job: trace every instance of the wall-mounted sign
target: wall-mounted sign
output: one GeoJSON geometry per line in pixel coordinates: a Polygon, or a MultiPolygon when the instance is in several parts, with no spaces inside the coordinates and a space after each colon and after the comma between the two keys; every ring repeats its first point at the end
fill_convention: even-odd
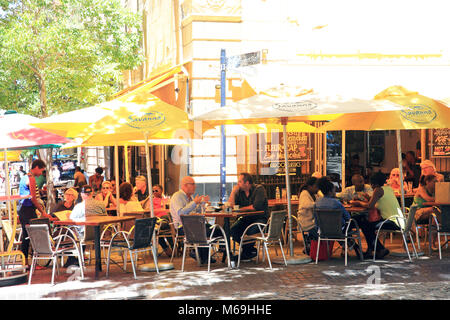
{"type": "Polygon", "coordinates": [[[448,158],[450,155],[450,129],[448,128],[445,128],[441,129],[433,129],[432,132],[432,156],[435,157],[447,156],[448,158]]]}
{"type": "MultiPolygon", "coordinates": [[[[260,134],[259,147],[259,158],[260,168],[265,169],[260,172],[283,173],[285,168],[284,146],[283,133],[270,133],[270,137],[266,134],[260,134]],[[264,168],[270,168],[270,171],[264,168]]],[[[295,173],[297,169],[301,167],[301,161],[310,161],[310,141],[308,133],[294,132],[287,132],[288,151],[288,162],[289,172],[295,173]]]]}

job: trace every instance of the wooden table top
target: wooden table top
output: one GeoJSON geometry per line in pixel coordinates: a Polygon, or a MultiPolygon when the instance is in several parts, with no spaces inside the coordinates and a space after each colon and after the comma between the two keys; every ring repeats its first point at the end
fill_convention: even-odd
{"type": "Polygon", "coordinates": [[[428,206],[434,206],[447,205],[445,206],[450,205],[450,203],[446,203],[430,202],[424,202],[423,205],[428,206]]]}
{"type": "MultiPolygon", "coordinates": [[[[269,206],[282,205],[287,205],[288,203],[287,199],[279,199],[281,200],[274,199],[270,199],[268,200],[268,204],[269,206]]],[[[298,205],[299,201],[298,199],[296,200],[292,200],[291,198],[291,205],[298,205]]]]}
{"type": "Polygon", "coordinates": [[[124,216],[120,217],[112,216],[105,216],[98,215],[94,216],[87,216],[83,221],[79,220],[69,220],[71,219],[65,220],[52,222],[56,225],[70,225],[91,226],[95,226],[112,223],[134,220],[137,217],[131,216],[124,216]]]}
{"type": "Polygon", "coordinates": [[[251,215],[264,214],[264,211],[248,211],[234,210],[230,213],[222,211],[218,212],[207,212],[200,215],[203,215],[207,217],[237,217],[243,215],[251,215]]]}
{"type": "Polygon", "coordinates": [[[13,195],[9,196],[0,196],[0,201],[13,201],[18,200],[27,199],[31,198],[31,195],[13,195]]]}

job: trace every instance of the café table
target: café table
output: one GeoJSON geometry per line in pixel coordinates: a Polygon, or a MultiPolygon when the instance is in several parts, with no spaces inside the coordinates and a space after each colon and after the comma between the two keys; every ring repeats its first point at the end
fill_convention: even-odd
{"type": "MultiPolygon", "coordinates": [[[[229,246],[231,246],[230,241],[231,236],[229,235],[231,234],[230,221],[231,218],[238,218],[242,216],[264,214],[264,211],[239,210],[234,210],[231,212],[220,211],[218,212],[206,212],[202,214],[206,217],[223,218],[224,218],[224,229],[227,240],[229,246]]],[[[225,260],[225,253],[222,260],[223,263],[225,260]]]]}
{"type": "Polygon", "coordinates": [[[60,225],[65,226],[69,225],[86,226],[94,226],[94,233],[95,263],[95,277],[96,281],[99,277],[99,273],[102,271],[101,264],[101,259],[100,236],[100,227],[107,224],[114,223],[124,222],[136,219],[134,216],[124,216],[120,217],[110,216],[92,215],[94,216],[88,216],[81,220],[62,220],[53,222],[54,225],[60,225]]]}

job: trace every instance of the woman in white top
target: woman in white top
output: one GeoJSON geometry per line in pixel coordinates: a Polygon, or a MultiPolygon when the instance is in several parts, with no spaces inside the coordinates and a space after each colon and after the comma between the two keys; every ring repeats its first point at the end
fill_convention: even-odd
{"type": "Polygon", "coordinates": [[[141,205],[140,202],[135,199],[133,199],[133,188],[131,184],[127,182],[123,182],[120,186],[119,189],[120,197],[119,199],[120,213],[129,212],[144,211],[144,210],[141,205]]]}
{"type": "Polygon", "coordinates": [[[317,227],[315,223],[313,214],[313,210],[317,197],[318,187],[316,183],[318,179],[314,177],[310,177],[306,182],[300,189],[298,209],[297,215],[300,226],[303,232],[307,232],[307,237],[308,238],[304,239],[305,243],[305,253],[309,255],[310,244],[310,240],[314,240],[318,238],[317,227]]]}
{"type": "MultiPolygon", "coordinates": [[[[400,193],[401,191],[400,176],[400,172],[399,168],[393,168],[390,173],[390,175],[388,181],[387,180],[386,185],[390,186],[394,191],[396,193],[400,193]]],[[[407,187],[407,185],[405,181],[404,180],[406,178],[406,174],[404,171],[403,173],[404,189],[406,193],[407,187]]]]}

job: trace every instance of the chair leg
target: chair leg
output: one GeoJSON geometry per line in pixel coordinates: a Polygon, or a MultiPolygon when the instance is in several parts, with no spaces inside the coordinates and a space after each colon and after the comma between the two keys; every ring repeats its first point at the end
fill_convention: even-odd
{"type": "Polygon", "coordinates": [[[280,247],[284,261],[286,267],[287,266],[287,262],[283,248],[281,242],[281,240],[279,240],[280,247]]]}
{"type": "MultiPolygon", "coordinates": [[[[439,255],[439,259],[442,260],[441,248],[440,235],[439,231],[435,231],[437,232],[438,243],[439,255]]],[[[431,241],[431,238],[430,239],[431,241]]]]}
{"type": "Polygon", "coordinates": [[[34,255],[33,254],[32,263],[30,269],[29,279],[28,284],[29,285],[31,284],[32,276],[35,269],[36,259],[34,255]]]}
{"type": "Polygon", "coordinates": [[[414,244],[413,238],[411,232],[409,232],[409,236],[411,244],[412,244],[413,250],[417,259],[419,258],[418,255],[416,248],[414,244]]]}
{"type": "Polygon", "coordinates": [[[51,285],[54,285],[55,270],[57,262],[57,260],[56,256],[52,258],[52,264],[53,262],[52,271],[51,285]]]}
{"type": "Polygon", "coordinates": [[[419,251],[420,249],[420,238],[419,229],[416,225],[415,229],[416,231],[416,238],[418,249],[419,251]]]}
{"type": "Polygon", "coordinates": [[[345,255],[345,266],[347,266],[348,249],[348,243],[347,238],[345,238],[344,243],[345,249],[344,247],[345,255]]]}
{"type": "Polygon", "coordinates": [[[106,277],[110,276],[109,275],[110,259],[111,252],[112,246],[109,246],[108,248],[108,252],[106,260],[106,277]]]}
{"type": "Polygon", "coordinates": [[[401,233],[402,235],[403,243],[405,247],[405,249],[407,253],[409,261],[412,262],[412,261],[409,251],[408,245],[406,239],[406,238],[403,232],[401,233]]]}
{"type": "MultiPolygon", "coordinates": [[[[134,259],[132,250],[127,251],[129,252],[131,263],[134,277],[135,281],[137,278],[135,268],[134,259]]],[[[136,252],[135,254],[137,254],[136,252]]]]}
{"type": "Polygon", "coordinates": [[[153,257],[154,262],[157,273],[159,274],[159,269],[158,264],[157,253],[153,246],[152,245],[151,250],[153,257]]]}
{"type": "Polygon", "coordinates": [[[171,263],[173,260],[174,256],[177,249],[178,243],[178,236],[176,236],[174,242],[172,254],[170,261],[171,263]]]}
{"type": "Polygon", "coordinates": [[[315,265],[316,264],[318,263],[318,258],[320,245],[320,235],[317,241],[316,257],[315,265]]]}
{"type": "Polygon", "coordinates": [[[182,265],[182,272],[184,272],[185,254],[186,256],[186,246],[187,248],[186,243],[183,248],[183,252],[182,265]]]}
{"type": "Polygon", "coordinates": [[[211,256],[211,251],[212,247],[211,249],[211,243],[208,247],[208,273],[210,272],[210,268],[211,256]]]}
{"type": "Polygon", "coordinates": [[[264,243],[263,243],[267,257],[269,265],[271,270],[273,269],[272,266],[268,250],[268,248],[267,244],[264,240],[264,243]]]}
{"type": "Polygon", "coordinates": [[[374,246],[373,259],[374,263],[376,259],[376,251],[378,239],[379,232],[376,232],[376,236],[374,246]]]}

